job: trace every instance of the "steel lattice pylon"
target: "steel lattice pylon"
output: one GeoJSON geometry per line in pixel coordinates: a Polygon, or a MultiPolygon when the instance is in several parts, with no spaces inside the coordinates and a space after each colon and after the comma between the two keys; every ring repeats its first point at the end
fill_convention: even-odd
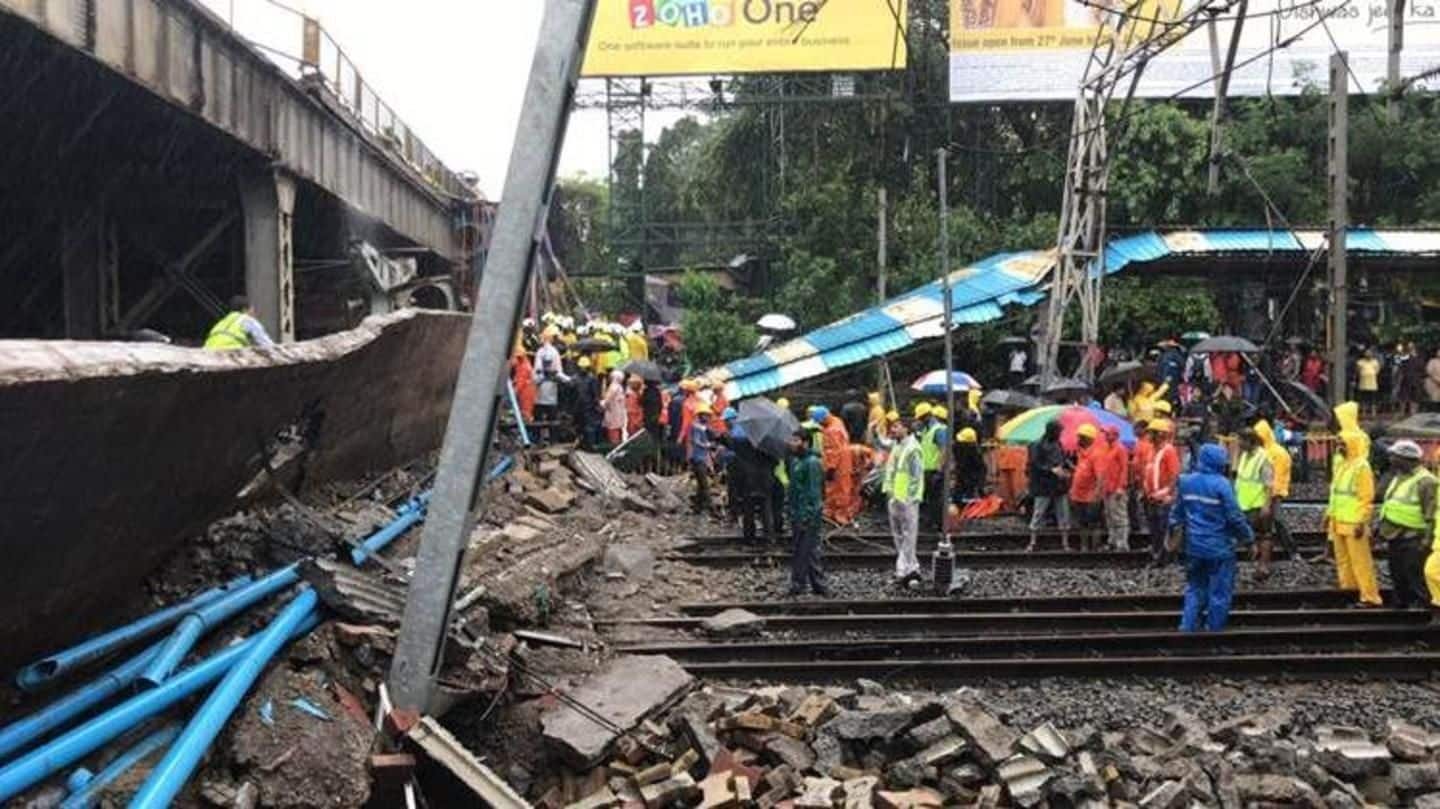
{"type": "MultiPolygon", "coordinates": [[[[1081,341],[1088,347],[1098,341],[1105,244],[1111,131],[1106,119],[1107,109],[1121,86],[1127,87],[1116,119],[1123,127],[1129,105],[1148,62],[1205,23],[1229,10],[1237,0],[1201,3],[1168,22],[1156,22],[1140,12],[1146,0],[1132,0],[1123,11],[1110,12],[1100,26],[1081,81],[1072,123],[1054,268],[1037,346],[1037,363],[1045,380],[1059,375],[1058,361],[1067,311],[1078,299],[1081,311],[1081,341]]],[[[1090,373],[1082,362],[1079,374],[1090,373]]]]}

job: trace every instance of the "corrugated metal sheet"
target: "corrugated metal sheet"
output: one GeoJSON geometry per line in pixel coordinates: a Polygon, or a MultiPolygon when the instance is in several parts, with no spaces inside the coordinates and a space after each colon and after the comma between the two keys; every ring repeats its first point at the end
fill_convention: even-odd
{"type": "MultiPolygon", "coordinates": [[[[939,280],[760,353],[712,370],[707,376],[727,383],[727,396],[733,400],[759,395],[846,367],[880,357],[943,335],[943,307],[939,280]]],[[[1226,230],[1147,232],[1114,239],[1107,245],[1105,267],[1107,274],[1177,255],[1286,254],[1299,259],[1323,243],[1323,231],[1226,230]]],[[[974,324],[999,319],[1007,305],[1032,305],[1044,299],[1044,287],[1054,263],[1054,250],[1036,250],[997,254],[951,273],[953,316],[956,324],[974,324]]],[[[1354,228],[1346,238],[1350,250],[1360,253],[1415,255],[1440,254],[1440,231],[1380,231],[1354,228]]]]}

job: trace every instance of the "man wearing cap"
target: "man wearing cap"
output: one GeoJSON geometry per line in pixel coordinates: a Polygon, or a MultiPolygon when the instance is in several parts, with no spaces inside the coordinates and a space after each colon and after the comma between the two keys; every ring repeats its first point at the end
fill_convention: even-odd
{"type": "Polygon", "coordinates": [[[957,432],[954,457],[955,487],[954,497],[956,501],[981,499],[984,495],[985,486],[988,471],[978,441],[978,432],[973,428],[967,427],[957,432]]]}
{"type": "Polygon", "coordinates": [[[1236,459],[1234,487],[1237,502],[1249,523],[1257,540],[1256,551],[1258,566],[1255,576],[1257,581],[1267,580],[1271,573],[1270,566],[1272,547],[1271,534],[1273,477],[1273,470],[1268,453],[1264,449],[1256,432],[1252,429],[1245,429],[1239,435],[1240,453],[1236,459]]]}
{"type": "Polygon", "coordinates": [[[1153,447],[1141,472],[1145,511],[1150,533],[1152,565],[1163,565],[1169,560],[1169,554],[1166,547],[1170,512],[1174,502],[1181,468],[1179,453],[1173,441],[1173,425],[1168,419],[1154,419],[1147,427],[1153,447]]]}
{"type": "Polygon", "coordinates": [[[923,500],[925,482],[921,447],[910,426],[897,417],[890,425],[893,448],[886,460],[882,482],[882,490],[887,497],[890,528],[897,555],[895,573],[896,582],[902,582],[920,577],[920,566],[916,553],[920,506],[923,500]]]}
{"type": "Polygon", "coordinates": [[[1385,490],[1384,500],[1379,511],[1377,533],[1388,549],[1388,563],[1396,607],[1403,609],[1424,607],[1429,601],[1424,572],[1425,559],[1430,539],[1434,532],[1437,481],[1435,477],[1422,463],[1422,450],[1414,441],[1400,440],[1391,445],[1388,452],[1394,475],[1385,490]]]}
{"type": "Polygon", "coordinates": [[[700,402],[694,409],[694,420],[690,428],[687,445],[687,460],[695,480],[696,492],[691,505],[696,514],[706,515],[710,513],[712,506],[709,487],[713,464],[712,453],[713,445],[710,432],[711,406],[700,402]]]}
{"type": "Polygon", "coordinates": [[[1084,424],[1077,429],[1078,461],[1070,483],[1069,496],[1071,503],[1071,512],[1080,535],[1080,546],[1082,550],[1093,550],[1097,542],[1103,518],[1104,484],[1097,462],[1109,448],[1097,442],[1100,433],[1092,424],[1084,424]]]}
{"type": "Polygon", "coordinates": [[[927,420],[918,437],[925,475],[924,500],[922,507],[922,523],[933,530],[941,530],[943,515],[942,498],[944,453],[948,450],[947,436],[948,412],[944,407],[936,406],[930,408],[927,420]]]}
{"type": "MultiPolygon", "coordinates": [[[[1272,537],[1278,540],[1292,559],[1298,558],[1298,551],[1292,535],[1281,518],[1284,501],[1289,497],[1292,476],[1293,462],[1289,451],[1277,438],[1274,431],[1266,420],[1262,419],[1255,423],[1254,430],[1269,459],[1272,473],[1271,494],[1271,514],[1270,525],[1272,537]]],[[[1267,537],[1261,551],[1263,564],[1267,570],[1273,543],[1267,537]]]]}

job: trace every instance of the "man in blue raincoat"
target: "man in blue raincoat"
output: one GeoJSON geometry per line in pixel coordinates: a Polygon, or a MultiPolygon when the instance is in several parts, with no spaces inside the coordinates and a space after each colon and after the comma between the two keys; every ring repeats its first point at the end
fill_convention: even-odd
{"type": "Polygon", "coordinates": [[[1211,443],[1200,446],[1195,471],[1180,476],[1177,497],[1170,515],[1169,525],[1173,541],[1179,531],[1183,530],[1183,549],[1187,580],[1180,631],[1192,632],[1202,628],[1212,631],[1222,630],[1227,622],[1234,590],[1237,567],[1237,545],[1248,545],[1254,542],[1253,532],[1239,505],[1230,482],[1225,476],[1229,457],[1222,447],[1211,443]]]}

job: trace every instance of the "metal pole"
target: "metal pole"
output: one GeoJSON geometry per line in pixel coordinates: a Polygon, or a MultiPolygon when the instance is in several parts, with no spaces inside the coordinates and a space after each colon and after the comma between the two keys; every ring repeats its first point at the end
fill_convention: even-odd
{"type": "Polygon", "coordinates": [[[1403,47],[1405,0],[1390,0],[1388,27],[1387,81],[1387,118],[1392,124],[1400,121],[1401,58],[1403,47]]]}
{"type": "Polygon", "coordinates": [[[542,31],[533,60],[486,270],[481,282],[438,467],[436,483],[424,529],[389,678],[390,692],[398,708],[426,711],[443,653],[459,571],[471,530],[501,395],[506,365],[552,195],[557,164],[596,0],[546,0],[542,31]]]}
{"type": "MultiPolygon", "coordinates": [[[[887,190],[883,187],[878,190],[877,221],[877,304],[883,305],[887,297],[887,241],[888,209],[887,190]]],[[[883,357],[877,362],[876,369],[877,390],[885,391],[887,360],[883,357]]]]}
{"type": "Polygon", "coordinates": [[[1348,374],[1347,339],[1348,285],[1346,238],[1348,223],[1348,86],[1347,53],[1342,51],[1332,55],[1330,61],[1330,90],[1328,190],[1331,206],[1329,229],[1329,253],[1331,361],[1330,392],[1333,404],[1346,399],[1348,374]]]}
{"type": "Polygon", "coordinates": [[[955,441],[955,398],[953,386],[953,305],[951,300],[949,235],[948,218],[947,149],[942,148],[937,151],[937,169],[940,217],[939,246],[943,311],[944,353],[947,404],[946,445],[942,447],[941,532],[948,542],[947,518],[952,488],[952,448],[955,441]]]}

